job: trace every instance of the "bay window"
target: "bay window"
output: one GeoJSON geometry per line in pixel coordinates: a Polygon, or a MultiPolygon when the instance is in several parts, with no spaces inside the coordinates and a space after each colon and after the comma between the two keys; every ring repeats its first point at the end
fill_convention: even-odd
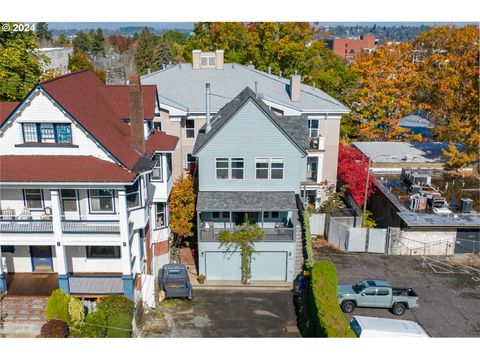
{"type": "Polygon", "coordinates": [[[163,181],[163,167],[162,156],[161,154],[157,154],[154,158],[154,164],[151,177],[153,181],[154,180],[159,181],[163,181]]]}
{"type": "Polygon", "coordinates": [[[155,226],[155,228],[162,228],[167,226],[168,225],[167,220],[166,208],[167,208],[165,202],[157,202],[155,208],[156,206],[155,226]]]}
{"type": "Polygon", "coordinates": [[[128,208],[132,208],[139,207],[140,205],[140,179],[137,179],[134,184],[130,186],[126,186],[126,194],[127,206],[128,208]]]}

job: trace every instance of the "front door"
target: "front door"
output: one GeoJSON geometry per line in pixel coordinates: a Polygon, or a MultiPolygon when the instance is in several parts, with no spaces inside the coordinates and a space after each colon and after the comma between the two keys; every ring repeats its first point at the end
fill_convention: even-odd
{"type": "Polygon", "coordinates": [[[50,246],[31,246],[30,251],[32,262],[32,266],[33,272],[53,272],[52,251],[50,246]]]}

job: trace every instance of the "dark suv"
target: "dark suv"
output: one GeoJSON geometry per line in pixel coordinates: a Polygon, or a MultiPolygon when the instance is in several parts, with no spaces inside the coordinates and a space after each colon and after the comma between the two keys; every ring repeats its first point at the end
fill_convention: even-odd
{"type": "Polygon", "coordinates": [[[182,264],[172,264],[165,264],[161,270],[160,268],[159,275],[159,283],[160,289],[164,291],[166,298],[188,298],[190,301],[192,298],[192,289],[186,267],[182,264]]]}

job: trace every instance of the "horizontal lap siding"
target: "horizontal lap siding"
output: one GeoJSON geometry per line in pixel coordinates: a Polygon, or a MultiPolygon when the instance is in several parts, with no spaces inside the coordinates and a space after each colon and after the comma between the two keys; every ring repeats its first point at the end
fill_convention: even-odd
{"type": "Polygon", "coordinates": [[[300,182],[305,179],[306,169],[306,159],[299,151],[267,117],[255,104],[249,102],[217,133],[199,154],[200,180],[200,191],[292,191],[299,192],[300,182]],[[255,157],[280,157],[285,159],[284,180],[257,180],[255,173],[255,157]],[[244,180],[216,180],[215,161],[216,157],[241,157],[245,158],[244,180]]]}

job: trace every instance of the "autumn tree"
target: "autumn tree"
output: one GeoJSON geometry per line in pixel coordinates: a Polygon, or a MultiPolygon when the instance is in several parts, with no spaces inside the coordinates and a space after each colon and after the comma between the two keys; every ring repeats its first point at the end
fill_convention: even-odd
{"type": "Polygon", "coordinates": [[[415,108],[415,88],[418,65],[412,61],[412,43],[405,42],[398,44],[394,43],[378,46],[376,50],[370,53],[362,53],[351,66],[350,71],[358,78],[358,83],[349,96],[349,102],[352,110],[347,119],[358,127],[358,133],[361,139],[378,140],[402,140],[408,138],[407,130],[399,127],[398,123],[401,118],[411,113],[415,108]]]}
{"type": "Polygon", "coordinates": [[[84,52],[79,50],[75,50],[73,54],[69,56],[68,68],[70,72],[75,72],[83,70],[93,70],[100,80],[105,81],[105,71],[101,69],[97,69],[84,52]]]}
{"type": "MultiPolygon", "coordinates": [[[[7,31],[2,31],[0,34],[0,101],[20,101],[32,88],[40,79],[42,72],[41,65],[38,58],[33,51],[39,47],[35,33],[30,31],[19,32],[7,31]]],[[[12,23],[7,23],[12,28],[12,23]]],[[[4,24],[0,22],[0,27],[4,24]]]]}
{"type": "Polygon", "coordinates": [[[172,187],[168,203],[170,216],[169,221],[169,226],[174,236],[173,240],[173,244],[178,244],[184,237],[193,236],[193,230],[195,211],[196,194],[191,176],[182,176],[175,181],[172,187]]]}
{"type": "Polygon", "coordinates": [[[124,53],[126,51],[130,48],[133,43],[133,40],[129,37],[123,36],[121,35],[113,34],[108,37],[108,42],[113,49],[120,54],[124,53]]]}
{"type": "Polygon", "coordinates": [[[435,126],[432,131],[436,140],[448,142],[451,146],[445,154],[450,158],[449,165],[459,167],[478,160],[480,144],[479,73],[479,45],[480,31],[477,24],[463,27],[447,26],[434,27],[423,33],[414,41],[413,46],[421,58],[417,80],[417,101],[420,107],[428,111],[435,126]],[[457,148],[456,143],[464,144],[462,148],[457,148]]]}
{"type": "Polygon", "coordinates": [[[71,42],[64,34],[60,34],[59,36],[54,42],[55,45],[63,47],[69,47],[71,46],[71,42]]]}
{"type": "MultiPolygon", "coordinates": [[[[338,164],[338,168],[337,173],[341,183],[349,193],[358,206],[362,206],[364,202],[368,167],[368,160],[359,150],[349,146],[344,145],[340,143],[339,147],[338,164]]],[[[368,191],[367,198],[374,192],[374,176],[369,176],[368,191]]]]}

